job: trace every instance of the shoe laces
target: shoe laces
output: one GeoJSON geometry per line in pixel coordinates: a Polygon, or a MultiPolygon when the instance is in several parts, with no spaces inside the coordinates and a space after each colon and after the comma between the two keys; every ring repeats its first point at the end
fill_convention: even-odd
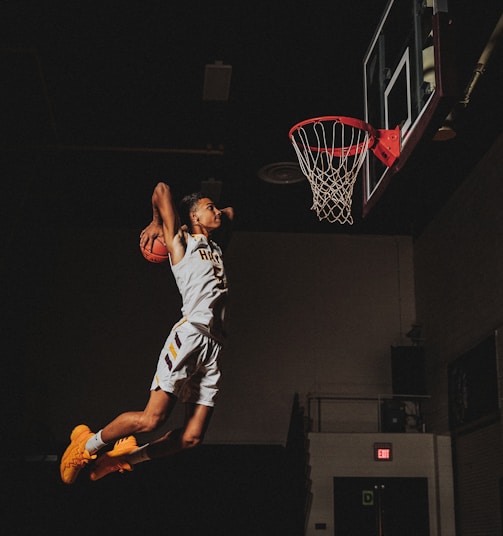
{"type": "Polygon", "coordinates": [[[70,461],[66,464],[69,466],[78,467],[83,467],[91,461],[96,459],[98,455],[90,455],[88,451],[84,450],[81,455],[81,457],[76,456],[69,460],[70,461]]]}
{"type": "Polygon", "coordinates": [[[120,438],[120,439],[116,441],[115,446],[121,446],[123,444],[128,442],[132,436],[125,436],[127,437],[120,438]]]}

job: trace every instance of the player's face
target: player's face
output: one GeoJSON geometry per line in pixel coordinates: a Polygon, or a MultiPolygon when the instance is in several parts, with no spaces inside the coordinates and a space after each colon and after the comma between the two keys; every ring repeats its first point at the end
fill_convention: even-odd
{"type": "Polygon", "coordinates": [[[194,212],[197,222],[204,227],[209,230],[217,229],[221,224],[221,216],[222,212],[218,209],[210,198],[203,198],[198,201],[197,209],[194,212]]]}

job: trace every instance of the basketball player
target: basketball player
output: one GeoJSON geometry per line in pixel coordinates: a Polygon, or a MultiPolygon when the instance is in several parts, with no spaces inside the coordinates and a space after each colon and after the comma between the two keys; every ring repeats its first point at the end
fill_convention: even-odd
{"type": "Polygon", "coordinates": [[[140,234],[140,245],[151,250],[155,237],[161,237],[168,249],[171,267],[182,298],[182,318],[172,329],[160,353],[157,368],[151,386],[150,397],[144,410],[122,413],[96,433],[92,432],[87,425],[81,424],[74,428],[70,437],[71,441],[61,460],[60,471],[63,482],[72,485],[83,467],[93,461],[90,476],[91,480],[97,480],[112,472],[132,471],[136,463],[171,455],[196,446],[202,442],[210,420],[218,389],[220,374],[218,359],[224,340],[224,319],[227,284],[220,247],[210,239],[211,232],[225,226],[229,228],[234,216],[233,208],[218,209],[212,200],[198,193],[183,198],[181,206],[187,214],[177,213],[169,186],[161,181],[155,188],[152,196],[153,220],[140,234]],[[178,399],[186,403],[186,415],[183,428],[170,431],[152,443],[138,446],[134,434],[155,432],[167,421],[178,399]],[[98,458],[98,453],[102,448],[105,452],[98,458]],[[114,443],[113,449],[104,449],[114,443]],[[180,215],[188,221],[182,223],[180,215]]]}

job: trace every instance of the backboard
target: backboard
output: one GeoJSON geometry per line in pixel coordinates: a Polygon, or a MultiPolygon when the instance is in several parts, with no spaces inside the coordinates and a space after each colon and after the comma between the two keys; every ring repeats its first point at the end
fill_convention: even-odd
{"type": "Polygon", "coordinates": [[[399,158],[389,169],[369,150],[363,166],[363,215],[366,216],[388,187],[422,139],[433,134],[441,125],[453,103],[455,82],[452,65],[452,51],[447,0],[389,0],[386,6],[363,60],[364,98],[364,120],[375,128],[390,129],[400,126],[401,153],[399,158]]]}

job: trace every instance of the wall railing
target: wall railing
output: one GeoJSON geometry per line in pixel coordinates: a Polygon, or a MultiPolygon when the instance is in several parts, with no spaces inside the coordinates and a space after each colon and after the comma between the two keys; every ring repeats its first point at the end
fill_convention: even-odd
{"type": "Polygon", "coordinates": [[[426,395],[394,394],[380,394],[373,396],[358,396],[309,393],[307,397],[308,432],[350,433],[383,432],[406,433],[423,433],[427,431],[427,424],[426,420],[430,396],[426,395]]]}

